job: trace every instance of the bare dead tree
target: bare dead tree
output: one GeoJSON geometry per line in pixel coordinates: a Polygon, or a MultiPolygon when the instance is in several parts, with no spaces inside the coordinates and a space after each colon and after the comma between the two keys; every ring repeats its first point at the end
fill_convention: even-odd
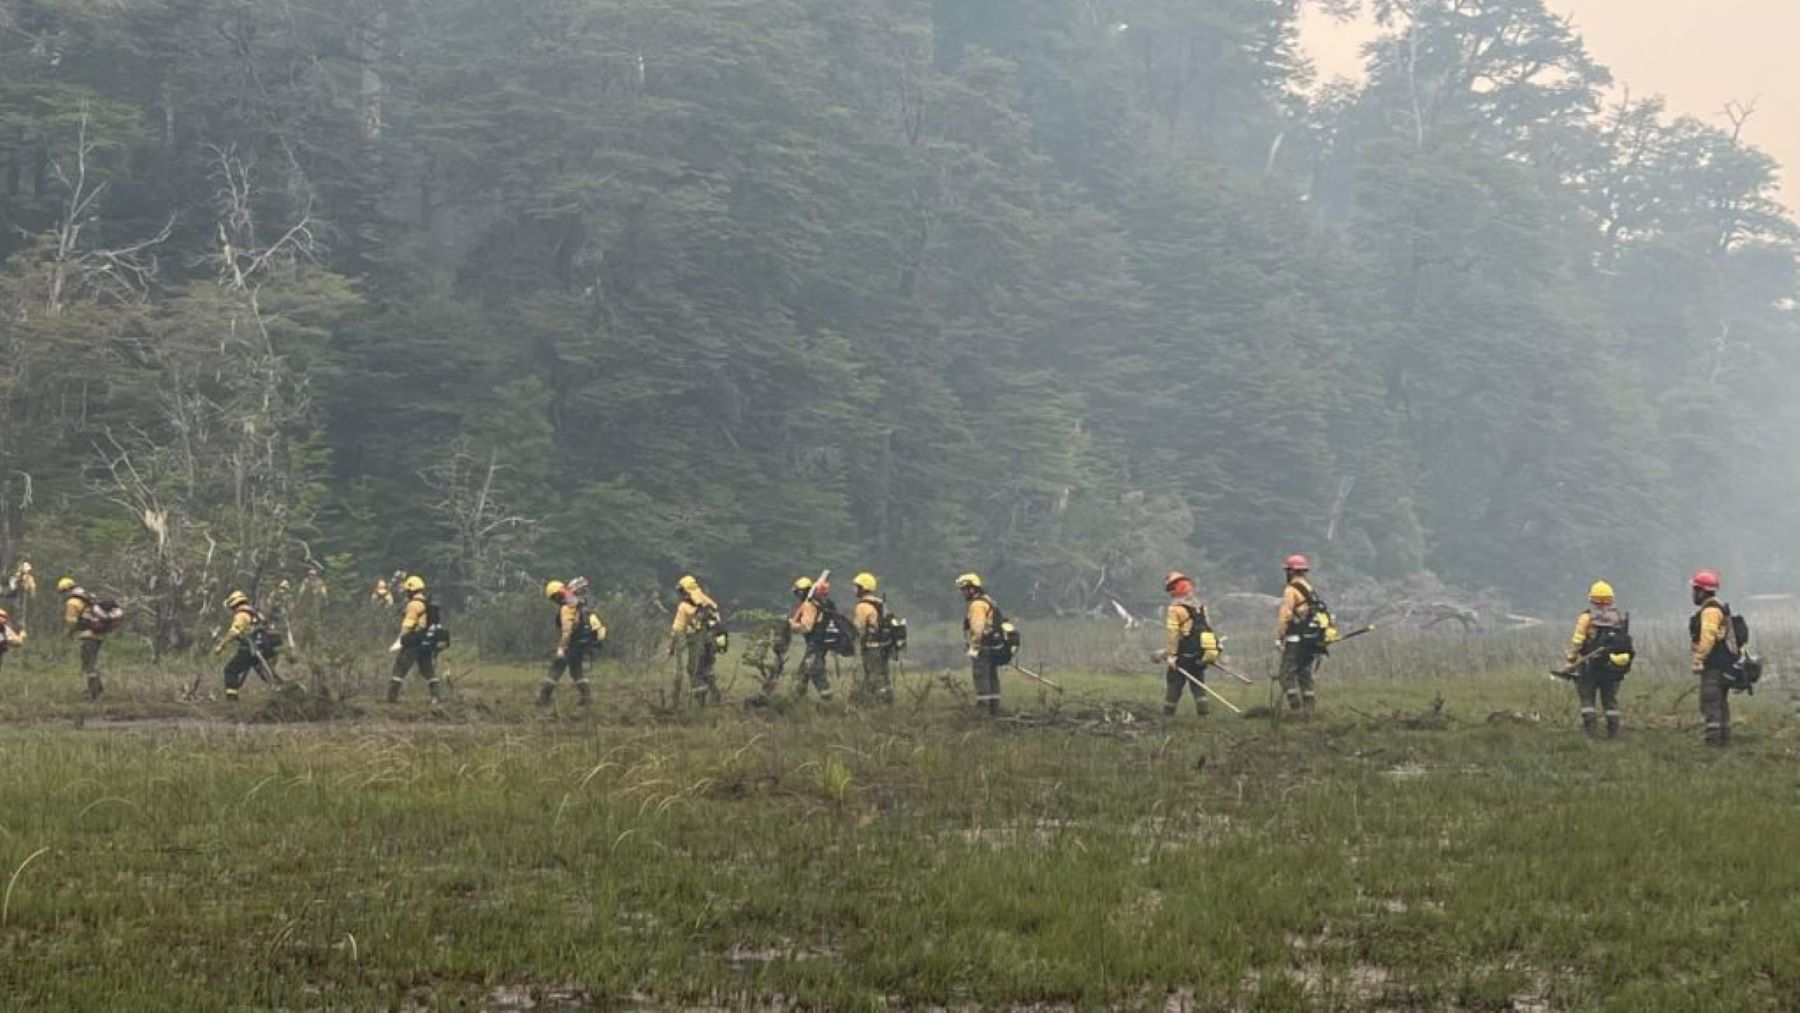
{"type": "Polygon", "coordinates": [[[431,508],[456,534],[456,556],[452,562],[460,572],[460,584],[472,593],[497,588],[513,569],[512,558],[536,520],[514,512],[501,502],[497,484],[504,467],[498,461],[498,448],[490,449],[484,458],[473,450],[466,440],[459,440],[441,462],[421,473],[421,479],[441,497],[431,508]]]}
{"type": "Polygon", "coordinates": [[[99,202],[109,188],[107,182],[90,178],[90,161],[97,145],[89,136],[91,121],[87,102],[80,104],[73,164],[53,163],[51,172],[67,193],[56,226],[51,234],[43,312],[51,317],[63,314],[69,300],[78,292],[130,302],[143,299],[156,272],[155,249],[170,237],[174,223],[173,216],[153,237],[113,248],[88,248],[83,245],[83,232],[97,216],[99,202]]]}

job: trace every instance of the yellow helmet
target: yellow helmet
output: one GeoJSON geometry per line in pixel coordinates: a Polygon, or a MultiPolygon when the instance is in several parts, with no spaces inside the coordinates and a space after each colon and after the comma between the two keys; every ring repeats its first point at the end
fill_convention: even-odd
{"type": "Polygon", "coordinates": [[[856,575],[852,581],[853,586],[859,590],[868,593],[873,593],[877,591],[879,586],[876,576],[868,572],[863,572],[856,575]]]}
{"type": "Polygon", "coordinates": [[[1597,601],[1612,601],[1614,597],[1614,589],[1610,583],[1602,580],[1594,583],[1590,588],[1589,595],[1590,600],[1597,601]]]}
{"type": "Polygon", "coordinates": [[[980,588],[984,585],[981,578],[978,573],[968,572],[959,576],[956,581],[956,585],[959,589],[974,588],[980,588]]]}
{"type": "Polygon", "coordinates": [[[229,609],[234,609],[240,605],[248,603],[250,598],[242,591],[234,591],[230,593],[225,601],[225,606],[229,609]]]}
{"type": "Polygon", "coordinates": [[[802,576],[794,581],[792,588],[795,592],[801,593],[810,591],[814,585],[814,581],[808,577],[802,576]]]}
{"type": "Polygon", "coordinates": [[[544,594],[547,599],[553,600],[559,597],[563,592],[567,585],[561,580],[552,579],[545,584],[544,589],[544,594]]]}
{"type": "Polygon", "coordinates": [[[74,589],[77,587],[77,583],[73,577],[65,576],[58,580],[57,585],[58,592],[65,593],[74,589]]]}
{"type": "Polygon", "coordinates": [[[697,579],[691,575],[685,575],[680,578],[677,585],[679,589],[692,592],[700,590],[700,585],[697,579]]]}
{"type": "Polygon", "coordinates": [[[408,592],[416,592],[423,591],[426,585],[422,578],[416,575],[411,575],[406,578],[403,585],[404,590],[408,592]]]}

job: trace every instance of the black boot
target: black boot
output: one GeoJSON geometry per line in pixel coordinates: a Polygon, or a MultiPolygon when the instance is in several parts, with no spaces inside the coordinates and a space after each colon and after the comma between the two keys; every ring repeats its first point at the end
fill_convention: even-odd
{"type": "Polygon", "coordinates": [[[1616,738],[1620,732],[1621,724],[1621,718],[1616,715],[1608,715],[1606,718],[1606,737],[1609,739],[1616,738]]]}
{"type": "Polygon", "coordinates": [[[589,707],[592,702],[592,694],[590,682],[583,680],[576,683],[576,687],[578,694],[578,702],[581,707],[589,707]]]}
{"type": "Polygon", "coordinates": [[[1163,710],[1164,715],[1172,717],[1177,714],[1177,704],[1173,703],[1165,703],[1163,710]]]}
{"type": "Polygon", "coordinates": [[[1582,729],[1585,735],[1592,737],[1596,734],[1596,716],[1591,713],[1583,713],[1581,716],[1582,729]]]}
{"type": "Polygon", "coordinates": [[[389,703],[398,703],[403,685],[403,681],[399,679],[390,679],[385,699],[389,703]]]}
{"type": "Polygon", "coordinates": [[[101,679],[98,675],[87,675],[85,694],[88,701],[96,701],[104,694],[104,688],[101,679]]]}
{"type": "Polygon", "coordinates": [[[541,707],[549,707],[553,702],[554,688],[554,683],[547,680],[540,684],[536,702],[541,707]]]}
{"type": "Polygon", "coordinates": [[[428,689],[430,700],[434,705],[442,703],[442,698],[441,680],[433,679],[428,681],[428,689]]]}

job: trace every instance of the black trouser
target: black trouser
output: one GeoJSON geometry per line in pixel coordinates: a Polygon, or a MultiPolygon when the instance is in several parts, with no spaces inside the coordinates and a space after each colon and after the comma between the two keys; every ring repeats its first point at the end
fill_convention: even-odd
{"type": "Polygon", "coordinates": [[[703,704],[709,698],[717,700],[718,694],[715,678],[716,646],[710,631],[703,630],[688,635],[686,646],[686,668],[691,689],[703,704]]]}
{"type": "Polygon", "coordinates": [[[86,695],[90,700],[99,698],[104,689],[98,669],[98,660],[104,641],[96,637],[85,637],[80,640],[79,652],[81,668],[86,684],[86,695]]]}
{"type": "Polygon", "coordinates": [[[590,688],[585,672],[588,656],[588,647],[577,645],[569,648],[559,656],[553,658],[548,672],[540,689],[540,701],[546,703],[552,699],[555,686],[566,671],[579,694],[581,702],[585,704],[590,701],[590,688]]]}
{"type": "Polygon", "coordinates": [[[861,653],[863,679],[858,691],[865,696],[872,696],[884,702],[893,702],[893,690],[891,678],[891,655],[888,647],[878,644],[864,644],[861,653]]]}
{"type": "Polygon", "coordinates": [[[1312,705],[1315,696],[1314,672],[1318,659],[1323,656],[1323,651],[1313,645],[1298,641],[1291,640],[1283,642],[1278,683],[1285,694],[1291,709],[1298,710],[1312,705]]]}
{"type": "Polygon", "coordinates": [[[1606,722],[1609,732],[1616,732],[1622,717],[1618,698],[1619,688],[1623,677],[1612,670],[1610,664],[1589,662],[1578,673],[1575,680],[1580,704],[1580,712],[1584,729],[1592,729],[1597,717],[1596,703],[1604,707],[1606,722]]]}
{"type": "Polygon", "coordinates": [[[1197,711],[1202,714],[1209,712],[1210,702],[1206,693],[1195,681],[1191,681],[1186,673],[1191,673],[1196,681],[1204,682],[1206,671],[1205,666],[1196,658],[1179,658],[1166,670],[1165,713],[1175,714],[1185,691],[1191,693],[1196,703],[1197,711]]]}
{"type": "Polygon", "coordinates": [[[388,696],[389,700],[396,700],[407,677],[415,667],[426,681],[431,697],[435,700],[440,696],[440,682],[435,670],[435,650],[420,637],[416,639],[403,640],[401,649],[396,658],[391,672],[388,696]]]}
{"type": "Polygon", "coordinates": [[[796,690],[798,695],[804,696],[809,687],[816,687],[820,698],[827,700],[831,699],[833,692],[827,671],[827,659],[830,652],[824,645],[808,643],[797,673],[798,683],[796,690]]]}
{"type": "Polygon", "coordinates": [[[249,673],[254,670],[266,681],[271,681],[273,676],[272,663],[263,663],[249,647],[240,645],[226,664],[223,671],[224,682],[227,690],[234,693],[242,687],[249,673]]]}
{"type": "Polygon", "coordinates": [[[1730,741],[1730,708],[1729,697],[1732,680],[1724,671],[1708,667],[1700,674],[1699,703],[1705,726],[1704,737],[1707,744],[1724,745],[1730,741]]]}
{"type": "Polygon", "coordinates": [[[98,677],[98,658],[104,641],[97,638],[82,638],[79,647],[81,670],[83,675],[91,679],[98,677]]]}
{"type": "Polygon", "coordinates": [[[998,713],[1001,696],[999,673],[999,665],[994,657],[984,650],[971,660],[972,677],[978,709],[984,709],[990,713],[998,713]]]}

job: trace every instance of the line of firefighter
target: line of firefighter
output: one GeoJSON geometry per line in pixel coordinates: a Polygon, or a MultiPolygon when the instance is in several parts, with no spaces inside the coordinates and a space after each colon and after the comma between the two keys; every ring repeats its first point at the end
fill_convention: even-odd
{"type": "MultiPolygon", "coordinates": [[[[905,637],[904,621],[889,616],[875,575],[864,571],[851,581],[858,595],[849,630],[844,632],[826,580],[797,579],[792,587],[797,603],[774,646],[777,660],[764,692],[773,692],[794,634],[806,643],[796,686],[800,695],[815,687],[823,700],[833,695],[825,664],[843,635],[853,636],[863,662],[862,692],[885,703],[893,700],[891,664],[905,637]]],[[[1689,580],[1695,611],[1689,621],[1692,671],[1698,680],[1706,743],[1723,747],[1730,741],[1729,692],[1751,688],[1761,666],[1747,653],[1747,625],[1718,598],[1721,582],[1715,570],[1700,570],[1689,580]]],[[[1589,607],[1578,615],[1562,670],[1555,673],[1576,683],[1584,733],[1597,734],[1602,713],[1608,738],[1620,732],[1619,684],[1634,662],[1627,614],[1618,609],[1613,586],[1600,580],[1589,589],[1589,607]]],[[[1308,558],[1295,554],[1284,561],[1285,585],[1277,616],[1278,682],[1290,710],[1310,716],[1316,701],[1315,675],[1320,661],[1340,634],[1312,583],[1308,558]]],[[[1175,714],[1184,691],[1193,694],[1200,715],[1209,712],[1205,676],[1220,660],[1220,643],[1190,576],[1173,571],[1163,583],[1170,600],[1165,616],[1166,714],[1175,714]]],[[[976,573],[964,573],[955,583],[966,604],[963,626],[977,708],[991,716],[1000,710],[1000,671],[1012,662],[1018,636],[976,573]]],[[[691,575],[681,578],[669,645],[697,699],[717,703],[716,659],[729,643],[717,604],[691,575]]],[[[548,582],[544,593],[556,606],[557,645],[538,700],[548,706],[563,674],[569,674],[584,707],[593,701],[585,664],[607,639],[605,625],[585,602],[586,579],[548,582]]],[[[446,638],[422,577],[395,574],[406,599],[386,699],[395,701],[413,669],[425,679],[433,702],[443,697],[435,659],[446,638]]],[[[236,700],[249,671],[278,686],[275,664],[282,638],[240,590],[225,599],[232,622],[214,647],[238,646],[223,670],[227,699],[236,700]]],[[[66,633],[80,643],[80,663],[90,701],[105,691],[98,667],[102,646],[124,617],[121,608],[86,591],[72,576],[58,579],[66,633]]],[[[0,659],[26,642],[25,632],[0,608],[0,659]]],[[[306,580],[324,590],[315,569],[306,580]]],[[[33,573],[23,562],[14,577],[33,573]]]]}

